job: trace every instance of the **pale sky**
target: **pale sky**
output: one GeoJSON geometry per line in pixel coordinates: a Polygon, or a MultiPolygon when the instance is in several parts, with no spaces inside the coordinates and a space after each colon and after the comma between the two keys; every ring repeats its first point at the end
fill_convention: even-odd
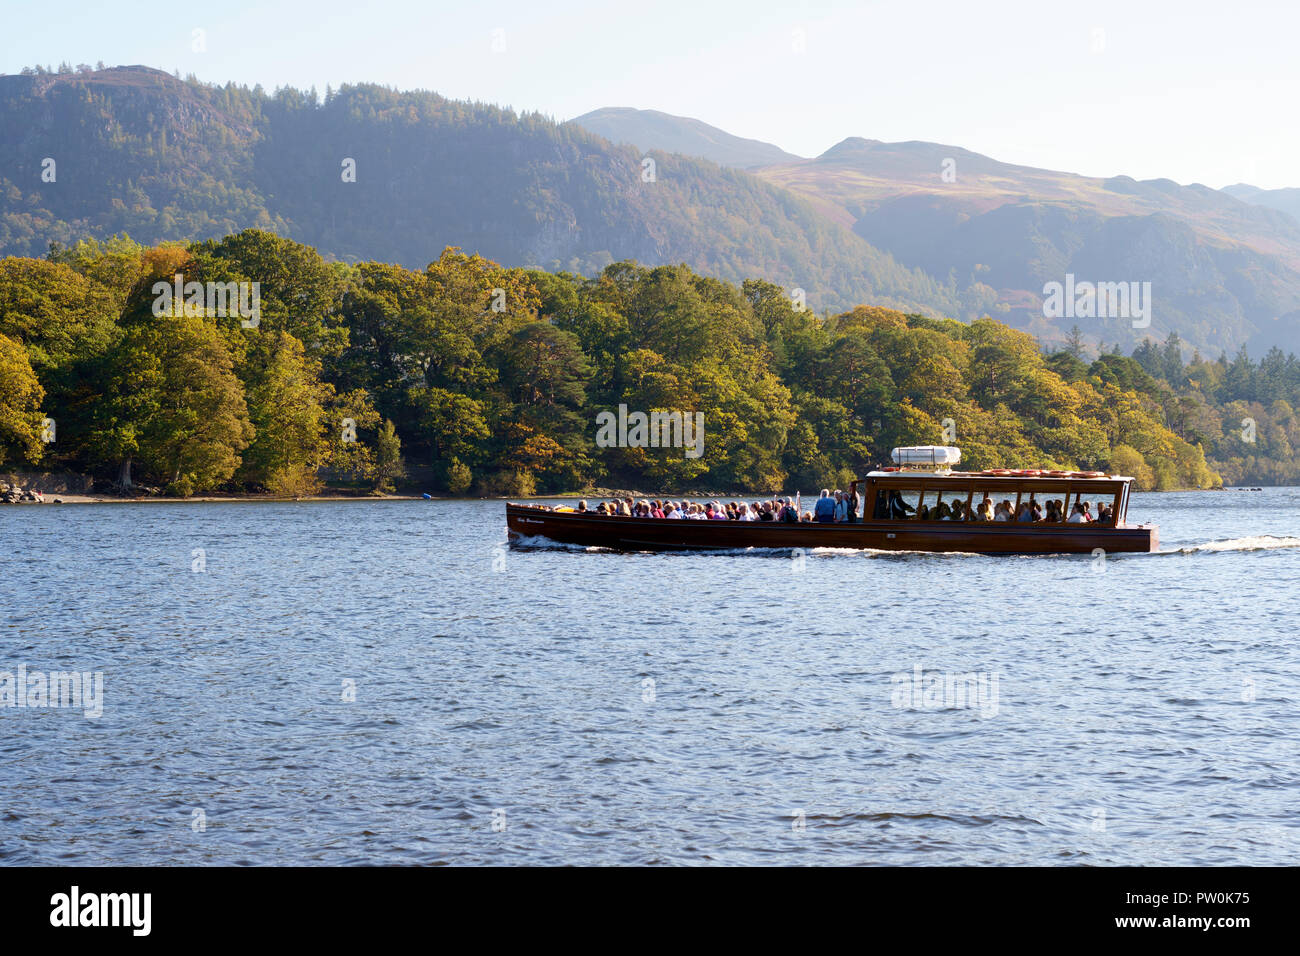
{"type": "Polygon", "coordinates": [[[960,146],[1006,161],[1099,176],[1163,177],[1217,187],[1243,180],[1265,188],[1300,185],[1300,61],[1294,49],[1300,30],[1300,2],[1279,0],[1077,3],[917,0],[858,3],[706,0],[465,2],[319,0],[272,3],[238,0],[189,10],[174,2],[74,0],[62,4],[6,2],[0,32],[0,72],[14,73],[36,63],[144,64],[210,81],[307,88],[366,81],[537,111],[565,120],[602,106],[634,106],[688,116],[811,157],[851,135],[889,141],[918,139],[960,146]],[[196,30],[202,30],[203,51],[194,50],[196,30]]]}

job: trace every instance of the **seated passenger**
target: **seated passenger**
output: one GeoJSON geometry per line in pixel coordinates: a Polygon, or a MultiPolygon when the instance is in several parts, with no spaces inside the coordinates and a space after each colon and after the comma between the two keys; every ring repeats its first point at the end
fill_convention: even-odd
{"type": "Polygon", "coordinates": [[[941,520],[948,521],[952,520],[952,510],[948,504],[939,498],[931,512],[931,520],[941,520]]]}
{"type": "Polygon", "coordinates": [[[1073,511],[1068,519],[1067,523],[1087,523],[1087,519],[1082,502],[1076,502],[1073,511]]]}
{"type": "Polygon", "coordinates": [[[682,519],[683,515],[676,503],[670,501],[667,505],[668,509],[664,516],[666,519],[682,519]]]}
{"type": "Polygon", "coordinates": [[[951,520],[955,522],[967,520],[966,507],[966,503],[960,500],[955,500],[952,505],[951,510],[951,520]]]}
{"type": "Polygon", "coordinates": [[[1022,502],[1019,507],[1015,522],[1020,522],[1031,523],[1035,520],[1033,512],[1029,502],[1022,502]]]}
{"type": "Polygon", "coordinates": [[[1009,506],[1009,502],[1005,501],[997,504],[994,514],[993,521],[1007,522],[1011,521],[1011,510],[1009,506]]]}
{"type": "Polygon", "coordinates": [[[994,517],[994,511],[992,499],[986,495],[982,500],[979,506],[977,514],[977,520],[984,521],[992,521],[994,517]]]}
{"type": "Polygon", "coordinates": [[[801,518],[801,522],[806,522],[811,523],[813,520],[813,513],[810,511],[804,511],[801,518]]]}
{"type": "Polygon", "coordinates": [[[1095,521],[1095,519],[1091,512],[1091,503],[1086,501],[1083,504],[1084,515],[1087,522],[1091,523],[1095,521]]]}
{"type": "Polygon", "coordinates": [[[848,520],[848,502],[846,494],[840,490],[836,490],[834,494],[835,502],[834,520],[838,523],[846,523],[848,520]]]}
{"type": "Polygon", "coordinates": [[[836,507],[828,489],[822,489],[820,496],[814,506],[814,512],[815,520],[819,522],[834,522],[836,507]]]}
{"type": "Polygon", "coordinates": [[[586,513],[588,509],[587,501],[585,499],[579,501],[577,506],[576,511],[580,513],[586,513]]]}
{"type": "Polygon", "coordinates": [[[1096,521],[1100,524],[1110,524],[1113,520],[1113,516],[1111,507],[1105,503],[1101,503],[1096,521]]]}
{"type": "Polygon", "coordinates": [[[772,507],[770,502],[764,502],[761,507],[758,520],[767,522],[774,521],[776,516],[773,512],[772,507]]]}

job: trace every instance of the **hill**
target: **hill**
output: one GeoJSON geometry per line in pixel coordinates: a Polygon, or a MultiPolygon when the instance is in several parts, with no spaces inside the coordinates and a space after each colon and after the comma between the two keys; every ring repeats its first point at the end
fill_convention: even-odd
{"type": "Polygon", "coordinates": [[[1264,206],[1282,211],[1300,222],[1300,188],[1285,188],[1266,190],[1244,183],[1225,187],[1220,191],[1250,204],[1264,206]]]}
{"type": "Polygon", "coordinates": [[[324,92],[205,85],[137,65],[88,72],[0,77],[0,137],[11,146],[11,161],[0,180],[0,254],[42,255],[50,242],[126,232],[144,242],[204,239],[255,226],[311,244],[333,259],[373,259],[423,267],[450,244],[507,264],[592,274],[612,262],[630,258],[650,264],[681,263],[734,282],[758,274],[806,291],[809,307],[832,310],[870,301],[929,312],[949,311],[955,302],[949,289],[816,213],[809,203],[737,169],[654,151],[652,168],[636,148],[617,146],[577,126],[481,104],[452,101],[430,92],[401,92],[366,84],[324,92]]]}
{"type": "Polygon", "coordinates": [[[759,169],[758,176],[809,199],[819,211],[907,264],[966,289],[962,318],[988,313],[1051,342],[1062,342],[1073,320],[1046,319],[1043,312],[1043,286],[1073,273],[1081,281],[1150,281],[1154,305],[1150,329],[1134,330],[1131,318],[1077,319],[1077,324],[1090,340],[1133,342],[1177,330],[1185,342],[1208,351],[1233,353],[1244,342],[1257,354],[1276,344],[1293,348],[1300,339],[1300,223],[1282,213],[1197,184],[1185,187],[1168,180],[1103,179],[1009,164],[954,146],[923,142],[889,143],[850,137],[816,158],[759,169]]]}
{"type": "Polygon", "coordinates": [[[766,142],[738,137],[696,119],[676,116],[658,111],[616,107],[598,109],[569,121],[615,143],[635,145],[642,150],[653,149],[708,159],[720,165],[748,169],[760,166],[796,161],[801,158],[766,142]]]}

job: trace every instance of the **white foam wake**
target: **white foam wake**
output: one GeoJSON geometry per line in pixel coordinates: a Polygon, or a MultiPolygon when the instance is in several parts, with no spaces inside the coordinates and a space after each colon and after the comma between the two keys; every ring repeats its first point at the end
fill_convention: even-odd
{"type": "Polygon", "coordinates": [[[1172,553],[1188,554],[1282,549],[1300,547],[1300,538],[1282,536],[1260,535],[1211,542],[1178,549],[1172,553]]]}

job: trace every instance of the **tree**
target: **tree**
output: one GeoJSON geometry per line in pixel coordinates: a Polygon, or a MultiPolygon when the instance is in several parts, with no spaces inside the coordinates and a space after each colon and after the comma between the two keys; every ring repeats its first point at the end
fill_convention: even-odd
{"type": "Polygon", "coordinates": [[[406,472],[401,455],[401,442],[391,421],[385,420],[376,437],[375,464],[375,480],[374,491],[388,494],[395,490],[394,480],[405,476],[406,472]]]}
{"type": "Polygon", "coordinates": [[[28,359],[27,352],[19,342],[0,333],[0,463],[22,459],[31,462],[38,460],[42,452],[42,416],[41,408],[44,392],[28,359]]]}
{"type": "Polygon", "coordinates": [[[329,457],[329,440],[326,407],[335,390],[320,380],[320,363],[306,356],[302,343],[286,332],[269,331],[255,337],[251,351],[239,371],[243,379],[250,420],[254,427],[254,438],[243,454],[237,477],[240,483],[264,488],[278,495],[301,495],[314,493],[321,486],[316,473],[329,457]]]}
{"type": "Polygon", "coordinates": [[[1081,331],[1077,324],[1073,324],[1068,333],[1063,351],[1076,359],[1082,360],[1084,352],[1084,343],[1081,331]]]}
{"type": "Polygon", "coordinates": [[[124,489],[132,486],[132,465],[137,459],[150,475],[165,484],[169,493],[185,496],[213,488],[231,478],[240,463],[239,454],[254,437],[241,384],[233,370],[234,362],[219,332],[202,317],[160,317],[152,323],[136,326],[125,336],[110,359],[104,399],[97,410],[91,441],[100,459],[119,463],[119,483],[124,489]]]}

